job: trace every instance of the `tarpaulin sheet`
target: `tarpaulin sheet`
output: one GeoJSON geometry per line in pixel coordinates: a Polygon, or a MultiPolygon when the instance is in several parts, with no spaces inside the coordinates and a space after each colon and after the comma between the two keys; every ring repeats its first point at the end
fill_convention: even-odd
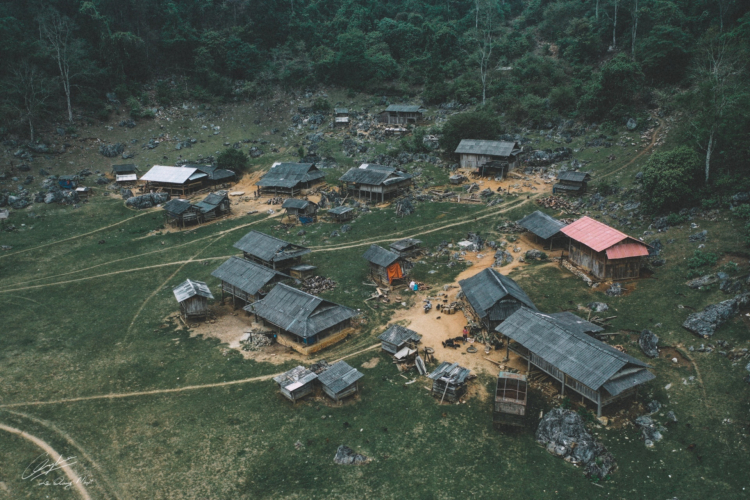
{"type": "Polygon", "coordinates": [[[387,267],[387,274],[389,283],[395,279],[402,278],[403,274],[400,266],[398,262],[396,262],[387,267]]]}

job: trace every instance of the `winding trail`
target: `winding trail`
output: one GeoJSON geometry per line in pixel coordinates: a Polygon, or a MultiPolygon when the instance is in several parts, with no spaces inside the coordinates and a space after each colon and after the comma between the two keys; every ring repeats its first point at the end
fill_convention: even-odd
{"type": "MultiPolygon", "coordinates": [[[[633,164],[637,160],[644,155],[653,149],[657,139],[659,131],[663,128],[664,124],[664,120],[660,120],[659,125],[653,132],[650,144],[639,153],[633,158],[622,166],[612,171],[597,177],[599,179],[606,177],[622,170],[633,164]]],[[[653,118],[658,120],[658,118],[652,115],[652,119],[653,118]]]]}
{"type": "Polygon", "coordinates": [[[65,464],[65,459],[48,444],[40,439],[21,430],[4,424],[0,424],[0,430],[19,436],[24,439],[31,442],[48,454],[52,462],[58,462],[62,464],[61,469],[67,476],[72,485],[84,500],[92,500],[80,477],[69,465],[65,464]]]}

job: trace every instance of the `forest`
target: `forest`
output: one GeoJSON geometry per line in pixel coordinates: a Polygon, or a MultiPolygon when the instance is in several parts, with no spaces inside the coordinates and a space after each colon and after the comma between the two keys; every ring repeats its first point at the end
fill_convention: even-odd
{"type": "Polygon", "coordinates": [[[149,119],[155,107],[183,101],[220,102],[255,99],[278,90],[296,91],[327,84],[386,97],[392,102],[418,97],[426,105],[476,106],[477,110],[500,120],[502,127],[550,128],[565,119],[620,127],[629,118],[658,108],[681,115],[678,141],[701,157],[700,171],[688,172],[707,187],[737,186],[750,145],[747,107],[750,102],[747,74],[750,57],[750,4],[734,0],[376,0],[99,0],[95,1],[61,0],[48,2],[6,2],[0,5],[0,55],[7,63],[0,68],[3,124],[0,133],[34,141],[36,124],[44,120],[108,119],[115,101],[125,103],[134,117],[149,119]]]}

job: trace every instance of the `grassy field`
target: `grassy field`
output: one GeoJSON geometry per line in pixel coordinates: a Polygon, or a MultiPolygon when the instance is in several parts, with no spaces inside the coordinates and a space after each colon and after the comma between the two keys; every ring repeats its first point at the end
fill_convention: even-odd
{"type": "MultiPolygon", "coordinates": [[[[688,260],[698,244],[688,242],[689,226],[659,234],[667,263],[651,277],[629,284],[625,297],[609,298],[553,264],[530,264],[512,273],[542,311],[571,310],[595,300],[609,303],[614,315],[612,331],[655,330],[663,346],[676,346],[693,360],[676,365],[664,358],[651,361],[658,378],[639,394],[642,403],[656,398],[679,417],[653,449],[647,449],[635,427],[614,429],[593,425],[592,429],[615,456],[619,467],[609,480],[594,485],[576,468],[552,456],[534,442],[533,431],[502,433],[491,429],[491,404],[485,395],[493,390],[492,376],[482,375],[475,383],[485,388],[463,405],[438,405],[427,390],[424,377],[409,385],[387,356],[369,348],[398,305],[366,308],[366,265],[360,256],[369,245],[417,235],[428,247],[465,238],[467,231],[479,231],[489,239],[503,239],[495,230],[502,220],[515,220],[537,208],[530,199],[510,197],[495,207],[420,202],[414,215],[398,219],[392,206],[359,216],[348,233],[330,237],[339,226],[320,222],[301,236],[263,214],[240,217],[178,233],[161,233],[162,217],[158,210],[132,212],[119,200],[98,196],[80,208],[39,205],[12,215],[19,232],[0,234],[0,244],[13,246],[0,254],[0,382],[0,422],[42,439],[63,456],[76,456],[78,474],[92,479],[87,489],[92,498],[134,499],[377,498],[595,498],[747,498],[749,401],[744,363],[733,363],[717,353],[688,352],[703,341],[679,327],[688,313],[728,297],[717,289],[694,291],[685,286],[688,260]],[[252,362],[214,340],[194,337],[168,316],[177,310],[171,288],[188,277],[206,281],[216,293],[218,281],[209,274],[226,257],[238,253],[231,245],[252,228],[313,248],[308,260],[339,283],[326,297],[364,311],[367,321],[359,334],[320,355],[330,360],[344,356],[364,373],[359,397],[338,408],[313,398],[294,405],[281,397],[268,377],[295,365],[252,362]],[[342,443],[374,459],[361,468],[336,466],[331,458],[342,443]]],[[[77,492],[23,480],[23,472],[41,451],[22,437],[0,431],[0,499],[77,498],[77,492]]],[[[740,275],[748,272],[748,253],[741,240],[741,224],[722,212],[715,222],[695,220],[710,233],[704,251],[716,252],[724,260],[709,270],[716,271],[727,260],[737,261],[740,275]]],[[[263,112],[257,108],[225,110],[221,137],[208,135],[191,153],[213,154],[220,141],[262,136],[268,125],[248,125],[263,112]]],[[[636,152],[605,162],[612,149],[587,149],[575,157],[590,159],[595,172],[629,183],[643,158],[630,163],[636,152]]],[[[417,278],[437,286],[452,281],[463,268],[429,256],[413,270],[417,278]]],[[[736,317],[715,335],[735,347],[750,347],[747,323],[736,317]]],[[[256,168],[294,157],[291,140],[286,153],[264,155],[256,168]]],[[[539,392],[531,394],[531,419],[550,407],[539,392]]],[[[611,343],[623,344],[632,355],[642,357],[631,335],[622,335],[611,343]]],[[[445,182],[446,171],[419,164],[436,185],[445,182]]],[[[140,164],[165,162],[157,149],[137,159],[140,164]]],[[[648,229],[649,221],[636,221],[626,230],[636,237],[648,229]]],[[[83,151],[95,169],[106,170],[109,165],[83,151]]],[[[112,139],[126,140],[128,131],[114,127],[112,139]]],[[[174,134],[182,125],[176,122],[161,122],[174,134]]],[[[533,147],[560,147],[556,143],[541,141],[533,147]]],[[[580,137],[570,147],[582,147],[580,137]]]]}

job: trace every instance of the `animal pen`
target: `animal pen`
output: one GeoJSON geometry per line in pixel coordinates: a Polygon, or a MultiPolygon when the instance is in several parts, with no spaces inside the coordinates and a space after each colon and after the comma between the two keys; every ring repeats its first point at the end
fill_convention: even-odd
{"type": "Polygon", "coordinates": [[[559,172],[557,179],[558,181],[553,187],[553,194],[567,194],[580,195],[586,193],[588,183],[591,179],[591,177],[588,173],[571,171],[559,172]]]}
{"type": "Polygon", "coordinates": [[[428,377],[433,380],[432,390],[431,392],[434,397],[440,398],[441,403],[446,400],[452,403],[456,402],[466,393],[467,387],[467,381],[470,375],[470,370],[462,367],[456,363],[442,362],[428,377]]]}
{"type": "Polygon", "coordinates": [[[208,316],[208,299],[214,299],[209,287],[203,282],[188,279],[184,282],[173,289],[174,296],[180,305],[180,310],[181,316],[185,322],[192,320],[205,320],[208,316]]]}
{"type": "Polygon", "coordinates": [[[343,361],[339,361],[318,375],[318,381],[320,382],[323,392],[336,402],[338,403],[346,397],[356,394],[358,391],[358,380],[364,376],[363,374],[343,361]]]}
{"type": "Polygon", "coordinates": [[[198,223],[199,221],[200,210],[193,205],[186,199],[174,198],[163,205],[163,208],[165,216],[165,223],[183,228],[189,224],[198,223]]]}
{"type": "Polygon", "coordinates": [[[314,387],[314,381],[319,377],[315,373],[303,366],[299,366],[273,378],[278,385],[281,394],[292,402],[295,402],[313,391],[314,387]]]}
{"type": "Polygon", "coordinates": [[[349,116],[349,112],[347,108],[334,108],[334,127],[348,127],[350,120],[349,116]]]}
{"type": "Polygon", "coordinates": [[[494,401],[493,414],[493,425],[496,427],[504,426],[523,427],[526,413],[528,390],[527,377],[518,373],[504,372],[500,372],[497,381],[494,401]]]}
{"type": "Polygon", "coordinates": [[[230,202],[227,191],[218,191],[208,195],[201,201],[195,204],[195,207],[199,209],[200,215],[202,222],[206,222],[228,215],[231,211],[231,202],[230,202]]]}
{"type": "Polygon", "coordinates": [[[421,247],[422,241],[412,238],[405,238],[392,243],[389,246],[390,250],[398,255],[402,258],[412,258],[420,255],[423,251],[421,247]]]}

